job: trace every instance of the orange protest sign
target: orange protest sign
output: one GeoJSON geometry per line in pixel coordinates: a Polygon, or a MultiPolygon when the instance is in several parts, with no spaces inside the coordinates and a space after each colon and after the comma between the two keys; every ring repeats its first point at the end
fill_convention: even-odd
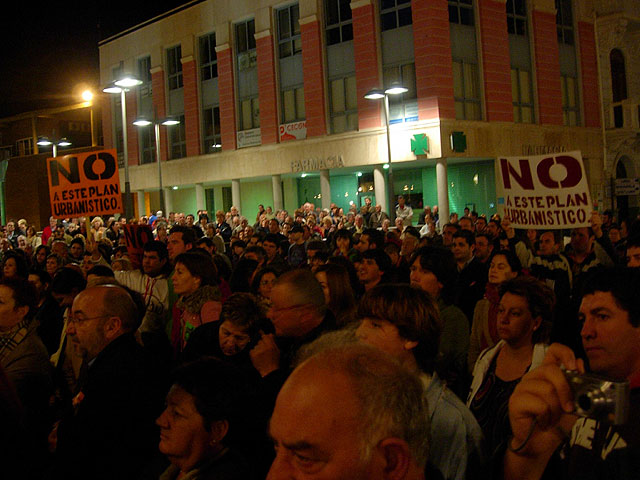
{"type": "Polygon", "coordinates": [[[53,218],[60,218],[101,215],[105,215],[123,212],[122,199],[119,178],[116,150],[108,150],[88,152],[47,159],[50,199],[53,218]]]}

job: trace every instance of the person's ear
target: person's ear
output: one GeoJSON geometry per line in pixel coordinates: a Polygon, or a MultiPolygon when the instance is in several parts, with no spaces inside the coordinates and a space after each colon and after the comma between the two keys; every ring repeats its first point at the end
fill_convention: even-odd
{"type": "Polygon", "coordinates": [[[122,330],[122,320],[117,316],[111,316],[107,318],[107,319],[103,327],[104,334],[107,339],[112,339],[116,337],[122,330]]]}
{"type": "Polygon", "coordinates": [[[226,435],[228,431],[229,425],[227,420],[221,420],[217,421],[211,422],[211,426],[209,438],[209,444],[213,445],[222,441],[226,435]]]}
{"type": "Polygon", "coordinates": [[[403,345],[404,349],[408,351],[412,350],[417,347],[417,345],[420,343],[417,341],[405,340],[403,345]]]}
{"type": "Polygon", "coordinates": [[[410,468],[411,460],[411,456],[408,445],[405,441],[399,438],[391,437],[383,440],[378,444],[377,449],[381,455],[383,463],[383,474],[382,478],[386,480],[400,480],[406,478],[410,468]]]}

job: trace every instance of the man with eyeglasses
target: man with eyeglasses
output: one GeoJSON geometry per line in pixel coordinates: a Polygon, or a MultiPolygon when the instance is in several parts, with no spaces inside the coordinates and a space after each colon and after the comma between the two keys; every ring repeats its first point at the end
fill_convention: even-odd
{"type": "Polygon", "coordinates": [[[55,449],[53,478],[137,478],[140,469],[154,454],[156,437],[154,420],[161,411],[161,393],[158,373],[142,348],[135,340],[134,334],[142,318],[130,293],[122,287],[114,285],[101,285],[86,289],[74,299],[68,321],[67,333],[72,344],[82,354],[84,361],[72,407],[62,419],[50,437],[51,444],[55,449]]]}

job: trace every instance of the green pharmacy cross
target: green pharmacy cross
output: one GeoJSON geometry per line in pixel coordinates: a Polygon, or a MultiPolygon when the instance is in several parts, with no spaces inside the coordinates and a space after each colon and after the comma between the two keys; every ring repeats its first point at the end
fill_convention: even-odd
{"type": "Polygon", "coordinates": [[[429,140],[426,134],[423,133],[419,134],[415,134],[411,140],[411,150],[416,156],[421,155],[426,155],[429,151],[429,140]]]}

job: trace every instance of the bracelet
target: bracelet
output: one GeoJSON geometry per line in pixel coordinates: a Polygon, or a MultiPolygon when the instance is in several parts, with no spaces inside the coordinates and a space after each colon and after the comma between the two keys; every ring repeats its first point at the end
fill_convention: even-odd
{"type": "Polygon", "coordinates": [[[524,449],[531,437],[535,428],[537,423],[537,419],[535,417],[532,422],[529,430],[526,437],[521,445],[514,449],[511,445],[512,439],[513,441],[513,436],[510,437],[507,443],[507,449],[514,453],[518,453],[524,449]]]}

